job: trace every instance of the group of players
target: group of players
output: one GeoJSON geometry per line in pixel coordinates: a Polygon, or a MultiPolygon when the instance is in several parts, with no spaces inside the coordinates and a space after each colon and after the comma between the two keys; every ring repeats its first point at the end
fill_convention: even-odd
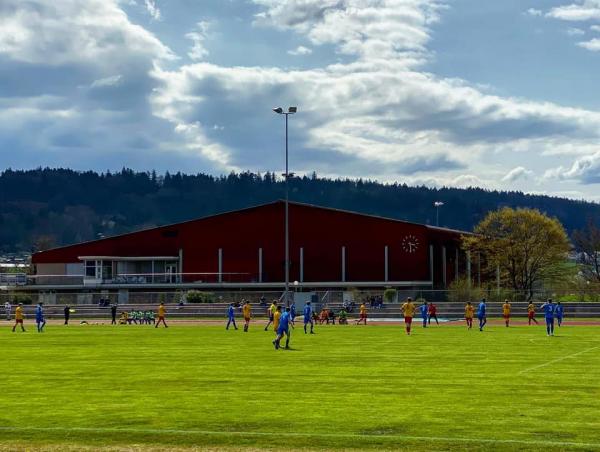
{"type": "MultiPolygon", "coordinates": [[[[285,349],[289,349],[290,335],[290,328],[294,328],[297,315],[295,303],[293,303],[288,307],[284,307],[278,304],[277,299],[273,301],[267,310],[268,322],[264,329],[266,332],[272,324],[277,337],[272,342],[276,350],[281,347],[281,341],[285,336],[285,349]]],[[[304,330],[305,334],[314,334],[314,313],[310,301],[306,303],[303,310],[304,330]]],[[[244,332],[248,332],[249,325],[251,320],[252,312],[250,303],[247,300],[243,302],[241,309],[244,320],[244,324],[243,328],[244,332]]],[[[227,319],[226,330],[229,330],[231,324],[237,330],[237,325],[235,319],[235,307],[232,302],[227,309],[227,319]]]]}
{"type": "MultiPolygon", "coordinates": [[[[280,343],[284,336],[286,337],[285,348],[289,349],[290,333],[290,327],[294,328],[297,313],[295,303],[285,309],[274,300],[267,310],[268,322],[263,330],[267,331],[272,323],[277,338],[272,342],[276,349],[280,349],[280,343]]],[[[541,307],[545,317],[547,336],[554,336],[555,319],[560,328],[564,315],[564,306],[559,302],[555,304],[552,299],[548,299],[541,307]]],[[[477,309],[468,301],[465,307],[464,315],[468,329],[472,329],[474,317],[478,317],[479,325],[479,331],[483,331],[487,321],[487,306],[485,298],[479,302],[477,309]]],[[[430,323],[432,318],[439,324],[437,317],[437,309],[435,304],[424,301],[418,308],[420,312],[424,329],[430,323]]],[[[412,323],[417,307],[409,296],[405,303],[401,305],[407,335],[411,334],[412,323]]],[[[310,325],[310,334],[314,334],[314,313],[310,300],[303,309],[304,333],[308,334],[310,325]]],[[[250,303],[246,299],[241,307],[244,320],[243,330],[247,333],[253,312],[250,303]]],[[[46,324],[42,302],[36,306],[35,315],[38,332],[42,333],[46,324]]],[[[15,311],[15,323],[12,329],[13,333],[19,325],[24,333],[25,331],[23,322],[24,316],[22,304],[19,303],[15,311]]],[[[235,308],[232,302],[228,308],[227,315],[228,319],[226,327],[227,331],[233,324],[234,330],[238,330],[235,318],[235,308]]],[[[505,326],[509,328],[512,308],[508,299],[502,306],[505,326]]],[[[166,311],[164,303],[160,303],[158,310],[158,320],[155,325],[156,329],[162,322],[164,327],[168,327],[165,321],[166,311]]],[[[536,310],[535,306],[531,301],[527,307],[528,317],[528,324],[539,324],[535,318],[536,310]]],[[[365,303],[362,303],[359,309],[359,317],[355,324],[367,323],[367,309],[365,303]]]]}
{"type": "MultiPolygon", "coordinates": [[[[38,303],[35,310],[35,315],[36,325],[38,333],[43,332],[46,324],[46,321],[43,308],[43,303],[38,303]]],[[[17,326],[20,326],[21,331],[24,332],[26,331],[24,325],[24,315],[22,303],[19,303],[15,310],[15,323],[12,328],[12,332],[16,331],[17,326]]]]}
{"type": "MultiPolygon", "coordinates": [[[[290,333],[290,328],[294,328],[296,316],[296,307],[294,302],[289,307],[283,308],[275,299],[267,309],[268,323],[264,328],[266,332],[272,324],[277,337],[273,341],[274,349],[280,349],[281,341],[285,336],[285,348],[289,349],[290,333]]],[[[436,304],[425,301],[418,307],[413,303],[412,298],[408,297],[406,301],[401,307],[404,317],[405,328],[407,335],[411,334],[412,323],[415,312],[419,310],[422,320],[422,325],[425,329],[433,318],[438,325],[437,310],[436,304]]],[[[560,328],[564,313],[563,305],[559,302],[555,304],[552,299],[548,299],[541,307],[546,321],[547,336],[554,336],[555,318],[560,328]]],[[[472,329],[474,317],[478,317],[479,325],[479,331],[482,331],[487,323],[487,306],[485,297],[479,303],[476,309],[469,301],[465,307],[465,319],[468,329],[472,329]]],[[[315,317],[311,303],[307,302],[303,310],[304,331],[306,335],[310,325],[310,334],[314,334],[315,317]]],[[[250,303],[246,299],[242,306],[242,313],[244,320],[244,332],[248,331],[252,313],[250,303]]],[[[512,308],[509,300],[505,300],[502,307],[505,326],[509,328],[512,308]]],[[[235,319],[235,308],[232,302],[228,308],[227,314],[228,318],[226,329],[228,330],[232,324],[237,331],[235,319]]],[[[357,326],[360,322],[366,325],[367,319],[367,309],[365,303],[362,303],[359,309],[359,317],[356,322],[357,326]]],[[[528,324],[538,323],[535,318],[536,308],[531,301],[528,306],[528,324]]]]}
{"type": "MultiPolygon", "coordinates": [[[[42,301],[36,305],[35,311],[35,319],[38,333],[42,333],[46,324],[45,314],[42,301]]],[[[24,325],[24,319],[25,317],[22,303],[19,303],[15,310],[15,322],[12,328],[12,332],[15,332],[19,325],[22,332],[26,332],[24,325]]],[[[166,310],[164,303],[160,303],[158,310],[158,321],[154,324],[157,329],[161,322],[162,322],[165,328],[169,328],[165,322],[166,310]]],[[[69,314],[75,311],[66,306],[65,309],[65,325],[68,325],[69,314]]],[[[150,317],[148,315],[145,319],[139,318],[140,324],[142,323],[142,319],[146,323],[151,324],[150,317]]],[[[116,324],[115,316],[116,314],[116,308],[112,312],[112,323],[116,324]]],[[[152,321],[155,321],[154,314],[152,311],[152,321]]],[[[125,315],[124,319],[128,319],[128,315],[125,315]]],[[[7,314],[7,319],[9,319],[9,314],[7,314]]],[[[88,323],[84,321],[81,323],[88,323]]]]}
{"type": "MultiPolygon", "coordinates": [[[[554,330],[555,320],[560,328],[564,315],[564,306],[559,302],[555,304],[550,297],[541,307],[545,317],[547,336],[554,336],[554,330]]],[[[479,322],[479,331],[483,331],[487,321],[487,307],[486,300],[484,297],[478,305],[476,310],[474,306],[468,301],[465,307],[465,318],[468,329],[472,329],[474,316],[476,316],[479,322]]],[[[407,334],[410,335],[413,317],[417,308],[410,297],[401,307],[404,317],[405,326],[407,334]]],[[[424,328],[431,322],[432,312],[435,317],[436,323],[439,323],[437,317],[435,307],[432,311],[433,304],[424,301],[419,307],[424,328]]],[[[509,300],[505,300],[502,307],[505,326],[509,328],[512,308],[509,300]]],[[[539,324],[535,318],[536,308],[532,301],[530,302],[527,309],[528,315],[528,324],[539,324]]]]}

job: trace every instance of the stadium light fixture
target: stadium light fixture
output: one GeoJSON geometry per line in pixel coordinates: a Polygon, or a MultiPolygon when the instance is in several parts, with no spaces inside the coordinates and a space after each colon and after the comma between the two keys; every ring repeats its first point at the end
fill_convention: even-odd
{"type": "Polygon", "coordinates": [[[444,205],[444,202],[439,201],[435,201],[434,204],[434,205],[436,208],[436,226],[440,227],[439,226],[439,208],[444,205]]]}

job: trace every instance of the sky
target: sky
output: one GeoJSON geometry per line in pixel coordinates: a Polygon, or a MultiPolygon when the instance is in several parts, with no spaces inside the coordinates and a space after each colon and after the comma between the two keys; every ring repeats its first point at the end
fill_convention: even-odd
{"type": "Polygon", "coordinates": [[[142,170],[221,174],[233,171],[281,172],[284,166],[285,118],[272,112],[272,107],[298,106],[298,113],[289,117],[290,170],[298,174],[375,179],[384,182],[513,190],[600,201],[600,96],[597,83],[600,70],[600,0],[0,0],[0,168],[68,167],[80,170],[114,171],[126,167],[142,170]]]}

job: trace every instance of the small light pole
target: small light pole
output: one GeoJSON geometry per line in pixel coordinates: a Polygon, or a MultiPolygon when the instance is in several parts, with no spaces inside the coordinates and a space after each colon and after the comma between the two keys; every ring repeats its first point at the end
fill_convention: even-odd
{"type": "Polygon", "coordinates": [[[285,115],[285,175],[284,173],[285,180],[285,291],[284,296],[287,308],[290,305],[289,300],[289,179],[290,175],[289,170],[288,147],[288,115],[297,113],[297,107],[289,107],[287,112],[284,111],[282,107],[273,108],[274,112],[280,115],[285,115]]]}
{"type": "Polygon", "coordinates": [[[436,208],[436,226],[440,227],[439,226],[439,208],[444,205],[444,203],[440,201],[437,201],[433,203],[436,208]]]}

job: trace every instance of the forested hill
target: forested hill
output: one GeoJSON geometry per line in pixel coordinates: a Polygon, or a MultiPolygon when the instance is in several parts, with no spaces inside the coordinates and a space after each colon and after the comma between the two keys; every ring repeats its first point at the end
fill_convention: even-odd
{"type": "MultiPolygon", "coordinates": [[[[272,201],[284,197],[284,184],[272,174],[261,175],[246,173],[224,176],[142,173],[126,169],[118,173],[79,172],[63,169],[40,169],[25,171],[7,170],[0,174],[0,252],[25,251],[72,243],[126,232],[151,226],[171,223],[272,201]]],[[[582,227],[589,218],[600,218],[600,205],[552,197],[527,195],[517,192],[499,192],[473,188],[468,189],[413,187],[401,184],[387,185],[369,181],[323,179],[314,176],[290,179],[290,200],[362,212],[421,223],[435,224],[435,200],[446,203],[440,210],[440,225],[469,231],[488,211],[504,206],[537,208],[560,219],[569,231],[582,227]]]]}

